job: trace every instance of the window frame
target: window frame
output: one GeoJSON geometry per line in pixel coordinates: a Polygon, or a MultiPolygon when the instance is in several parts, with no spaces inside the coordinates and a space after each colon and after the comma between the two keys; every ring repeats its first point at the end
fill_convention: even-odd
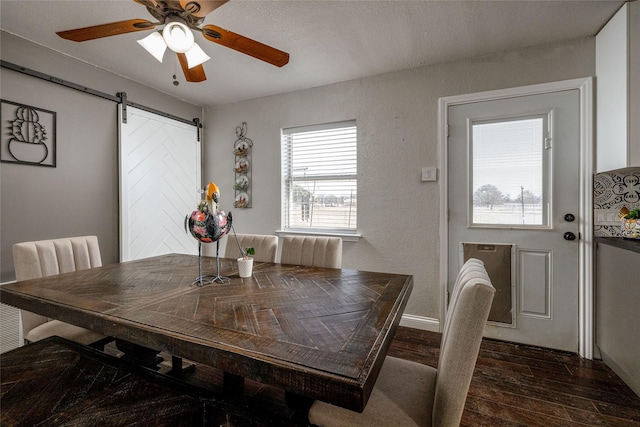
{"type": "Polygon", "coordinates": [[[553,186],[551,175],[553,166],[552,133],[553,111],[547,112],[534,112],[523,115],[498,117],[490,119],[474,120],[468,120],[468,127],[469,142],[468,151],[468,200],[467,227],[471,229],[514,229],[549,230],[553,229],[553,219],[550,214],[552,208],[553,194],[553,186]],[[542,156],[541,176],[542,180],[541,204],[542,224],[491,223],[474,222],[474,202],[473,198],[474,176],[474,126],[486,124],[500,124],[538,119],[542,120],[541,150],[542,156]]]}
{"type": "Polygon", "coordinates": [[[346,120],[348,121],[333,122],[313,125],[281,128],[281,230],[276,231],[280,234],[324,235],[341,237],[345,240],[357,240],[360,236],[357,226],[357,198],[358,176],[357,170],[358,156],[358,132],[356,120],[346,120]],[[349,200],[356,206],[355,214],[353,218],[354,226],[350,227],[340,227],[316,226],[308,227],[292,226],[290,222],[291,206],[295,184],[301,182],[327,182],[355,180],[355,198],[349,200]],[[312,132],[338,130],[352,128],[355,145],[355,161],[353,173],[326,173],[305,175],[301,177],[293,172],[293,152],[292,147],[294,135],[312,132]]]}

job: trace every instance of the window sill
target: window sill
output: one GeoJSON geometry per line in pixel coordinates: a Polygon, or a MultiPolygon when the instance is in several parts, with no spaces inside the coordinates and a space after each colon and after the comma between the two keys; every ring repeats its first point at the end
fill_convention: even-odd
{"type": "Polygon", "coordinates": [[[323,236],[330,237],[340,237],[344,241],[353,242],[357,242],[363,236],[358,233],[354,234],[348,233],[330,232],[312,231],[290,230],[276,230],[275,232],[278,236],[293,235],[323,236]]]}

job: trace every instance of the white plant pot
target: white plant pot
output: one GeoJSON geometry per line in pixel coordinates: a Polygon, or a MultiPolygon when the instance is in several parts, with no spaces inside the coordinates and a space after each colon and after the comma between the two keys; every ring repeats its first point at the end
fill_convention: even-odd
{"type": "Polygon", "coordinates": [[[237,259],[239,275],[242,278],[247,278],[252,276],[253,260],[253,258],[250,258],[246,259],[241,257],[237,259]]]}

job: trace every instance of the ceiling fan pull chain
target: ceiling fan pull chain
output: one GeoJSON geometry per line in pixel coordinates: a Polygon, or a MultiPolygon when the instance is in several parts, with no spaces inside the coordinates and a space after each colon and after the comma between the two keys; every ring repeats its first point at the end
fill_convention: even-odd
{"type": "Polygon", "coordinates": [[[173,84],[174,86],[178,86],[179,85],[179,81],[177,79],[177,57],[174,57],[173,62],[173,69],[174,67],[173,76],[173,84]]]}

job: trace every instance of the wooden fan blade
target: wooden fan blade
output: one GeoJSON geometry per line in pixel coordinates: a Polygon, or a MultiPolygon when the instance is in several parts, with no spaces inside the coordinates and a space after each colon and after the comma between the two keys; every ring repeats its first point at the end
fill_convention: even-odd
{"type": "Polygon", "coordinates": [[[134,2],[141,4],[147,7],[151,7],[154,8],[158,6],[158,4],[156,0],[134,0],[134,2]]]}
{"type": "Polygon", "coordinates": [[[221,6],[228,2],[230,0],[180,0],[180,4],[183,10],[187,11],[193,16],[200,18],[204,17],[211,12],[221,6]]]}
{"type": "Polygon", "coordinates": [[[205,73],[204,68],[201,64],[192,68],[188,68],[188,62],[185,53],[177,53],[178,58],[185,77],[188,82],[201,82],[207,79],[205,73]]]}
{"type": "Polygon", "coordinates": [[[286,65],[289,61],[289,54],[249,38],[213,25],[205,25],[202,29],[202,33],[205,38],[210,41],[222,45],[253,57],[279,67],[286,65]]]}
{"type": "Polygon", "coordinates": [[[132,20],[127,20],[104,24],[88,27],[56,32],[56,34],[65,39],[73,41],[80,42],[132,32],[149,30],[154,28],[155,24],[143,19],[130,19],[132,20]]]}

